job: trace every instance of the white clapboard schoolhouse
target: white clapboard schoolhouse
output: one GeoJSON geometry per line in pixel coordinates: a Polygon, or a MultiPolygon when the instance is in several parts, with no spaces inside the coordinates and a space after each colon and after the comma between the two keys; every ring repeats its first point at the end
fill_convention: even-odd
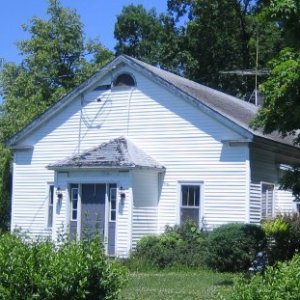
{"type": "Polygon", "coordinates": [[[248,126],[258,110],[257,106],[191,81],[124,55],[116,58],[86,81],[61,99],[44,113],[10,139],[7,144],[13,151],[13,183],[11,228],[20,227],[34,237],[39,236],[57,238],[57,234],[62,231],[79,239],[87,232],[91,234],[96,230],[103,236],[106,252],[111,255],[126,257],[142,236],[161,233],[167,225],[179,224],[188,218],[194,219],[202,229],[210,229],[228,222],[241,222],[259,224],[262,218],[270,217],[279,212],[290,212],[296,209],[291,192],[278,190],[278,181],[287,165],[300,162],[300,150],[293,145],[291,138],[282,138],[277,134],[264,135],[260,130],[255,131],[248,126]]]}

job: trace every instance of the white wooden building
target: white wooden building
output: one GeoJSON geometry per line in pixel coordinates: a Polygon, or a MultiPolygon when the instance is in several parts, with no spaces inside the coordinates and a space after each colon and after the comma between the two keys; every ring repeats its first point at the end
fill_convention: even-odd
{"type": "Polygon", "coordinates": [[[251,104],[149,65],[127,56],[119,56],[89,79],[71,92],[8,141],[8,146],[14,151],[12,210],[11,230],[19,226],[34,236],[50,236],[54,239],[63,231],[78,238],[97,229],[103,236],[107,253],[125,257],[143,235],[161,233],[167,225],[178,224],[190,216],[202,227],[209,229],[224,223],[235,222],[259,223],[262,218],[270,217],[279,212],[289,212],[295,209],[291,192],[278,190],[278,180],[283,170],[280,166],[300,162],[300,152],[289,138],[281,139],[278,134],[265,135],[248,127],[258,108],[251,104]]]}

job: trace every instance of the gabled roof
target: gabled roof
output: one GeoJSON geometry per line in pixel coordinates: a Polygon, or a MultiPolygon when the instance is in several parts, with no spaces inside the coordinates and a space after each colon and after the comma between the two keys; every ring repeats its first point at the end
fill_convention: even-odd
{"type": "Polygon", "coordinates": [[[170,72],[161,69],[127,56],[127,58],[151,72],[154,76],[162,79],[180,91],[185,93],[216,113],[226,118],[256,136],[262,137],[270,140],[294,146],[293,138],[288,136],[289,137],[282,138],[278,132],[274,132],[271,134],[264,134],[261,129],[255,130],[250,128],[250,124],[257,114],[259,107],[249,102],[244,101],[238,98],[200,84],[170,72]]]}
{"type": "Polygon", "coordinates": [[[97,147],[89,150],[83,153],[52,164],[48,165],[48,169],[56,170],[57,169],[82,168],[141,168],[164,169],[164,167],[150,156],[140,149],[125,137],[120,137],[104,143],[97,147]]]}
{"type": "Polygon", "coordinates": [[[260,129],[254,130],[250,128],[250,123],[258,111],[258,107],[250,103],[197,83],[156,67],[150,65],[133,58],[125,55],[121,55],[108,64],[96,73],[89,79],[62,98],[55,104],[14,136],[7,142],[7,146],[12,147],[20,140],[69,103],[77,96],[93,86],[102,78],[114,69],[123,64],[126,64],[148,77],[172,91],[180,95],[180,96],[198,106],[207,113],[218,119],[239,132],[245,137],[251,139],[255,137],[265,140],[295,147],[293,143],[292,137],[283,138],[276,132],[266,135],[260,129]]]}

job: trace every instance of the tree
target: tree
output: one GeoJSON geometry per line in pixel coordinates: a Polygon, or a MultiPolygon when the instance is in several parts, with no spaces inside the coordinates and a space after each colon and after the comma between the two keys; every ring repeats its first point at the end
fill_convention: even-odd
{"type": "MultiPolygon", "coordinates": [[[[136,6],[132,5],[125,7],[118,17],[115,27],[115,37],[118,41],[116,47],[117,54],[124,53],[183,75],[193,80],[238,96],[244,96],[254,89],[254,79],[237,76],[222,75],[222,71],[253,68],[255,63],[257,28],[257,21],[256,16],[264,4],[247,0],[226,0],[222,1],[212,0],[201,0],[197,1],[187,0],[168,0],[168,12],[158,16],[153,9],[148,11],[141,5],[136,6]]],[[[260,46],[262,55],[260,55],[259,63],[264,66],[277,49],[277,45],[280,39],[279,31],[273,22],[266,21],[262,24],[260,19],[260,28],[259,33],[261,42],[260,46]]]]}
{"type": "Polygon", "coordinates": [[[172,70],[176,72],[177,68],[180,64],[178,54],[178,33],[176,29],[174,20],[165,14],[158,16],[154,8],[147,11],[142,5],[130,5],[123,7],[121,14],[117,16],[117,21],[115,25],[114,35],[117,40],[117,43],[115,47],[117,55],[124,54],[137,58],[154,65],[158,65],[162,68],[172,70]]]}
{"type": "Polygon", "coordinates": [[[157,61],[158,37],[161,30],[161,25],[154,8],[148,11],[141,5],[134,6],[132,3],[131,5],[123,7],[121,14],[117,16],[117,21],[115,25],[114,35],[118,42],[115,47],[117,55],[123,53],[125,53],[136,58],[142,58],[150,63],[156,63],[157,61]]]}
{"type": "Polygon", "coordinates": [[[25,125],[51,105],[61,97],[88,77],[98,68],[112,58],[112,53],[103,47],[97,42],[91,41],[85,42],[82,23],[79,16],[76,12],[61,6],[59,0],[49,0],[48,12],[49,17],[48,21],[37,18],[32,18],[29,25],[22,26],[32,37],[28,40],[20,41],[17,46],[24,57],[20,65],[10,64],[4,65],[1,77],[1,87],[4,98],[3,104],[1,107],[1,114],[0,129],[1,135],[0,140],[2,142],[25,125]],[[90,60],[86,59],[91,56],[90,60]]]}
{"type": "MultiPolygon", "coordinates": [[[[262,84],[261,89],[264,96],[264,103],[253,123],[254,128],[262,127],[265,133],[270,133],[276,130],[283,136],[289,135],[294,137],[294,141],[296,145],[300,145],[300,46],[298,37],[300,28],[300,9],[298,0],[272,0],[266,15],[277,22],[284,38],[286,47],[269,63],[271,71],[269,78],[262,84]]],[[[286,173],[281,182],[283,189],[291,188],[296,199],[299,200],[300,195],[299,166],[295,166],[292,170],[286,173]]]]}
{"type": "Polygon", "coordinates": [[[0,233],[5,232],[9,230],[10,212],[10,193],[11,183],[10,164],[10,153],[7,149],[3,149],[1,146],[0,150],[1,156],[0,162],[1,170],[0,179],[1,177],[0,188],[0,233]]]}
{"type": "Polygon", "coordinates": [[[172,14],[177,21],[183,18],[188,20],[183,31],[185,36],[185,46],[188,50],[187,56],[185,75],[191,79],[240,97],[244,97],[254,90],[254,79],[245,77],[222,74],[222,71],[242,70],[255,67],[256,46],[257,36],[261,42],[259,46],[261,55],[259,57],[259,67],[265,67],[266,62],[276,53],[280,42],[279,29],[271,22],[257,17],[264,4],[260,2],[256,2],[247,0],[227,0],[223,1],[211,0],[210,1],[204,0],[197,1],[187,0],[168,0],[168,5],[169,13],[172,14]]]}
{"type": "Polygon", "coordinates": [[[0,109],[0,165],[0,205],[1,228],[7,229],[7,212],[9,193],[9,170],[10,154],[4,146],[5,141],[53,104],[61,97],[83,81],[104,64],[113,58],[113,54],[96,41],[84,41],[83,25],[75,11],[62,7],[59,0],[49,0],[49,6],[47,11],[49,19],[32,18],[29,24],[22,27],[31,35],[30,39],[18,42],[18,47],[24,58],[20,64],[5,64],[0,75],[0,91],[4,99],[0,109]]]}

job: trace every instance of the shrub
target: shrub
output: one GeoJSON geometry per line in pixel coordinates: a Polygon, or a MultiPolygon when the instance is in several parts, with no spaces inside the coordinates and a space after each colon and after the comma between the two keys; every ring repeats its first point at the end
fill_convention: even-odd
{"type": "Polygon", "coordinates": [[[160,269],[170,267],[186,267],[184,268],[197,267],[203,265],[204,245],[204,238],[193,221],[189,220],[181,226],[167,227],[164,233],[159,236],[145,236],[139,241],[135,250],[132,254],[127,264],[130,268],[158,268],[160,269]]]}
{"type": "Polygon", "coordinates": [[[265,235],[263,229],[259,226],[248,224],[226,224],[217,228],[210,233],[207,239],[207,250],[206,261],[208,266],[213,269],[223,272],[234,272],[246,270],[248,269],[252,261],[255,256],[256,252],[263,250],[265,246],[265,235]]]}
{"type": "Polygon", "coordinates": [[[263,275],[259,274],[255,275],[249,279],[241,278],[236,282],[230,295],[232,295],[225,299],[236,300],[268,300],[299,299],[300,291],[300,259],[299,255],[295,255],[291,261],[286,263],[279,263],[274,267],[269,267],[263,275]]]}
{"type": "Polygon", "coordinates": [[[124,282],[123,271],[114,261],[110,261],[104,254],[98,238],[88,241],[74,242],[64,242],[58,249],[51,241],[46,241],[26,242],[17,236],[5,234],[0,237],[0,299],[63,299],[116,299],[119,293],[121,287],[124,282]]]}
{"type": "Polygon", "coordinates": [[[294,254],[300,250],[300,218],[299,214],[292,214],[280,215],[272,219],[263,222],[262,226],[266,234],[270,241],[268,249],[268,253],[269,259],[272,264],[277,261],[290,260],[294,255],[294,254]]]}

